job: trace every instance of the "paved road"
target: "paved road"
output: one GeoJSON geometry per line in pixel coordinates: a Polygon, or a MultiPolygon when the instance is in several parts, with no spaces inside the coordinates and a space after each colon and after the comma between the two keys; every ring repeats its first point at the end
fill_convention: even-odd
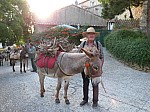
{"type": "Polygon", "coordinates": [[[50,78],[46,78],[45,83],[46,92],[45,93],[45,97],[43,98],[40,97],[38,75],[29,71],[26,73],[19,74],[19,66],[16,66],[16,71],[17,72],[13,73],[11,67],[6,64],[2,67],[0,67],[0,112],[150,112],[150,73],[146,73],[132,69],[119,62],[111,57],[104,48],[105,60],[103,71],[103,80],[105,87],[107,91],[107,95],[100,84],[99,90],[100,88],[99,95],[99,106],[96,108],[92,108],[92,89],[90,84],[89,103],[81,108],[79,104],[82,100],[82,80],[80,74],[76,74],[72,79],[70,83],[68,94],[71,105],[67,105],[64,103],[63,94],[63,88],[61,89],[60,96],[60,100],[61,100],[60,104],[55,104],[54,100],[55,90],[57,79],[50,78]]]}

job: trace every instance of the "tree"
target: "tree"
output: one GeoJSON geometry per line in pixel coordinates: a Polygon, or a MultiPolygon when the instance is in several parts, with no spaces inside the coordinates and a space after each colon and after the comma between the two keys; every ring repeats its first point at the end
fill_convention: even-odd
{"type": "Polygon", "coordinates": [[[5,24],[1,22],[0,23],[0,42],[2,42],[4,46],[5,43],[9,43],[9,40],[12,40],[13,41],[14,34],[12,30],[5,24]]]}
{"type": "Polygon", "coordinates": [[[147,33],[150,37],[150,0],[148,0],[147,7],[147,33]]]}
{"type": "Polygon", "coordinates": [[[28,39],[30,34],[32,33],[32,29],[33,21],[32,15],[29,9],[29,4],[25,1],[27,0],[20,0],[22,1],[18,0],[19,1],[18,4],[19,9],[21,12],[23,19],[24,22],[23,27],[23,34],[24,40],[28,39]]]}
{"type": "Polygon", "coordinates": [[[131,10],[131,7],[134,6],[136,7],[142,5],[145,0],[99,0],[99,2],[101,2],[103,6],[102,13],[102,17],[106,19],[111,19],[115,17],[117,15],[121,14],[127,9],[128,9],[130,13],[130,17],[131,19],[134,18],[131,10]]]}
{"type": "Polygon", "coordinates": [[[1,31],[0,36],[0,40],[3,44],[7,42],[8,43],[10,39],[12,43],[13,40],[14,42],[14,38],[13,38],[15,34],[14,33],[12,29],[11,28],[9,22],[10,24],[11,19],[13,19],[13,17],[12,13],[14,13],[14,10],[11,4],[10,0],[5,1],[7,0],[1,0],[0,3],[0,25],[1,31]]]}
{"type": "Polygon", "coordinates": [[[108,4],[106,3],[104,3],[103,6],[102,13],[102,17],[105,19],[113,19],[114,17],[114,16],[113,12],[110,12],[111,10],[108,4]],[[109,10],[109,11],[108,12],[108,10],[109,10]]]}
{"type": "Polygon", "coordinates": [[[1,0],[0,3],[0,23],[5,24],[5,25],[0,26],[5,28],[2,28],[6,30],[4,31],[7,32],[8,28],[9,30],[9,32],[11,36],[8,39],[8,36],[4,35],[7,33],[3,33],[2,34],[0,38],[0,42],[1,40],[3,43],[7,41],[8,42],[10,42],[7,44],[14,44],[11,42],[17,43],[15,42],[19,43],[19,40],[22,39],[26,40],[27,36],[28,38],[30,33],[31,34],[32,19],[31,14],[29,10],[29,5],[28,5],[26,0],[1,0]],[[13,36],[12,34],[13,31],[13,36]],[[25,32],[27,33],[24,33],[25,32]],[[9,41],[10,40],[12,41],[9,41]]]}

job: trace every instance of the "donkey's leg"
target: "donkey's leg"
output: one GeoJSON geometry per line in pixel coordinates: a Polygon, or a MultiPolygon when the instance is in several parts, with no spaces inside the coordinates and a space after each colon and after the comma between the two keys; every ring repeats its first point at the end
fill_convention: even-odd
{"type": "Polygon", "coordinates": [[[0,66],[2,66],[2,59],[0,59],[0,66]]]}
{"type": "Polygon", "coordinates": [[[20,59],[20,71],[22,74],[22,59],[20,59]]]}
{"type": "Polygon", "coordinates": [[[23,59],[23,66],[25,74],[26,72],[26,68],[25,63],[26,65],[26,59],[23,59]]]}
{"type": "Polygon", "coordinates": [[[66,104],[70,104],[70,103],[67,97],[67,93],[69,85],[69,81],[65,81],[64,84],[64,96],[65,102],[66,104]]]}
{"type": "Polygon", "coordinates": [[[55,100],[56,103],[60,103],[59,96],[59,92],[61,88],[62,80],[62,78],[58,78],[58,81],[56,89],[55,100]]]}
{"type": "Polygon", "coordinates": [[[25,68],[25,63],[23,63],[24,69],[25,74],[26,72],[26,68],[25,70],[26,66],[25,68]]]}
{"type": "Polygon", "coordinates": [[[4,65],[3,62],[3,58],[2,61],[2,67],[4,65]]]}
{"type": "Polygon", "coordinates": [[[28,71],[28,57],[26,60],[26,64],[27,66],[26,65],[28,71]]]}
{"type": "Polygon", "coordinates": [[[45,75],[44,75],[40,72],[37,74],[39,75],[40,87],[40,91],[41,97],[44,97],[44,91],[45,93],[44,84],[45,75]]]}
{"type": "Polygon", "coordinates": [[[16,60],[12,59],[12,64],[13,72],[15,72],[15,61],[16,60]]]}
{"type": "Polygon", "coordinates": [[[12,59],[10,59],[10,66],[12,66],[12,59]]]}

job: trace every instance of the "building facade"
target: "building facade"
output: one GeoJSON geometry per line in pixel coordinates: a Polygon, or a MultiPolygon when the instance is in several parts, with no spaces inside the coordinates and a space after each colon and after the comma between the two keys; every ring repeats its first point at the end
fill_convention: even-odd
{"type": "Polygon", "coordinates": [[[94,26],[100,28],[101,28],[107,27],[107,23],[106,20],[102,19],[99,15],[97,15],[86,9],[81,8],[76,5],[71,5],[64,7],[58,10],[57,10],[51,14],[48,18],[45,19],[35,18],[35,30],[36,32],[40,32],[44,31],[49,27],[51,27],[64,24],[75,26],[77,27],[78,26],[94,26]]]}
{"type": "Polygon", "coordinates": [[[101,16],[102,10],[102,5],[97,1],[99,0],[86,0],[80,3],[76,2],[78,1],[76,0],[75,4],[82,8],[87,10],[97,15],[101,16]]]}

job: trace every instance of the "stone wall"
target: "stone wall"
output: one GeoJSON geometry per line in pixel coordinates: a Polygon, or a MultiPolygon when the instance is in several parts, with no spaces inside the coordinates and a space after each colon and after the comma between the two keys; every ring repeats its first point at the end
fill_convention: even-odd
{"type": "MultiPolygon", "coordinates": [[[[133,7],[135,6],[131,7],[132,13],[135,20],[136,18],[136,20],[141,18],[143,7],[138,6],[140,7],[133,7]]],[[[129,20],[130,18],[129,19],[130,14],[129,10],[126,10],[126,11],[119,15],[115,16],[115,18],[123,20],[129,20]]]]}

